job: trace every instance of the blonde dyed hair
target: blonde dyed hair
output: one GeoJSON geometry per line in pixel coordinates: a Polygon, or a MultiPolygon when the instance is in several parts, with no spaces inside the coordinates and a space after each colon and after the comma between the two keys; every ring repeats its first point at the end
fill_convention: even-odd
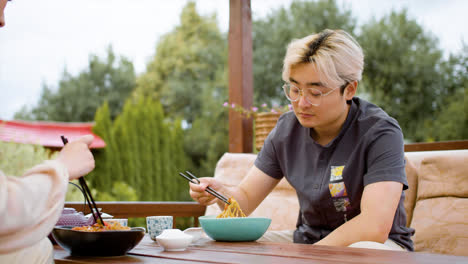
{"type": "Polygon", "coordinates": [[[333,88],[351,82],[361,80],[364,64],[364,57],[362,49],[356,40],[349,34],[342,30],[331,30],[327,29],[319,33],[307,36],[303,38],[294,40],[288,45],[284,60],[282,77],[285,82],[290,82],[289,78],[292,67],[304,63],[313,63],[317,69],[321,83],[330,88],[333,88]]]}

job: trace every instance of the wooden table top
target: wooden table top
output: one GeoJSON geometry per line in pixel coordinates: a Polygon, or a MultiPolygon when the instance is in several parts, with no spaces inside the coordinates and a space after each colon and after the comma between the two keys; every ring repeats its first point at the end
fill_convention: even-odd
{"type": "Polygon", "coordinates": [[[468,257],[422,253],[379,250],[354,248],[282,243],[262,242],[218,242],[207,239],[201,239],[182,252],[167,252],[155,242],[146,235],[140,243],[125,256],[111,257],[83,257],[71,256],[59,246],[55,246],[55,263],[166,263],[170,264],[209,263],[253,263],[257,264],[264,263],[272,264],[276,263],[280,264],[323,263],[403,263],[407,264],[416,263],[468,263],[468,257]]]}

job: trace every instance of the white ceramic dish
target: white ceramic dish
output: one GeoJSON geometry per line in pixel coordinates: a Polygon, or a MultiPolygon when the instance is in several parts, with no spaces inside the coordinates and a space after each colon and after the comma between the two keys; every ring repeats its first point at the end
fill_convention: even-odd
{"type": "Polygon", "coordinates": [[[180,230],[178,229],[166,229],[160,235],[156,237],[156,240],[159,244],[161,246],[167,251],[184,251],[192,241],[193,237],[193,236],[186,234],[180,230]]]}
{"type": "Polygon", "coordinates": [[[183,231],[183,233],[193,236],[192,243],[200,239],[202,236],[204,232],[202,228],[200,227],[191,227],[193,228],[188,228],[183,231]]]}

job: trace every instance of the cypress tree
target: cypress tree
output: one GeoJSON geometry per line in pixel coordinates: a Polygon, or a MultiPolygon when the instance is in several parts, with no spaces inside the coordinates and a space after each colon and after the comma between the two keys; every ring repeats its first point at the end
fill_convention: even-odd
{"type": "MultiPolygon", "coordinates": [[[[184,135],[184,131],[181,126],[179,126],[176,133],[180,135],[178,143],[178,152],[180,156],[180,162],[179,160],[180,166],[181,168],[185,168],[189,169],[193,168],[192,164],[188,156],[185,152],[184,147],[184,142],[183,138],[185,134],[184,135]]],[[[180,195],[178,200],[186,200],[190,201],[192,200],[189,194],[189,186],[187,182],[183,181],[179,183],[181,191],[180,190],[181,195],[180,195]]]]}
{"type": "Polygon", "coordinates": [[[162,142],[162,135],[161,133],[163,125],[163,110],[161,104],[157,103],[152,105],[152,108],[154,112],[154,122],[152,122],[153,126],[152,133],[154,172],[153,177],[155,186],[154,191],[153,200],[159,201],[163,201],[163,193],[164,188],[162,178],[163,170],[164,162],[163,164],[162,153],[163,149],[162,142]]]}
{"type": "MultiPolygon", "coordinates": [[[[179,118],[174,124],[172,140],[174,148],[174,164],[175,172],[173,173],[178,173],[178,171],[182,171],[189,170],[188,165],[186,161],[187,159],[184,150],[183,130],[181,126],[181,121],[179,118]]],[[[178,180],[177,183],[177,188],[173,198],[175,200],[185,200],[184,198],[188,197],[188,187],[186,181],[178,180]]]]}
{"type": "Polygon", "coordinates": [[[140,109],[140,114],[138,118],[141,133],[140,140],[140,152],[142,164],[141,175],[142,185],[143,189],[142,196],[144,200],[151,200],[152,196],[153,189],[152,166],[153,157],[152,148],[153,140],[151,134],[151,123],[154,122],[154,118],[151,113],[151,106],[153,103],[148,99],[143,99],[143,103],[140,109]]]}
{"type": "Polygon", "coordinates": [[[148,107],[147,107],[149,119],[147,121],[147,128],[149,135],[148,144],[150,156],[149,173],[147,176],[150,183],[151,181],[151,186],[149,195],[148,200],[156,200],[157,196],[160,191],[158,188],[159,184],[157,176],[158,174],[159,176],[160,162],[158,154],[160,148],[159,135],[159,128],[158,123],[160,119],[157,111],[158,103],[148,98],[148,107]]]}
{"type": "Polygon", "coordinates": [[[175,150],[175,142],[174,127],[170,124],[168,122],[167,126],[168,132],[168,136],[166,140],[168,141],[168,154],[170,158],[171,156],[171,161],[168,165],[168,175],[166,176],[166,180],[168,183],[170,187],[168,195],[168,200],[174,200],[177,195],[179,183],[178,179],[174,177],[176,175],[177,171],[177,154],[175,150]]]}
{"type": "Polygon", "coordinates": [[[130,106],[126,121],[129,132],[129,147],[131,150],[132,155],[130,156],[132,165],[132,170],[131,172],[134,179],[134,187],[138,192],[140,200],[143,200],[143,195],[142,178],[142,168],[141,164],[142,152],[140,144],[141,134],[140,130],[141,130],[140,124],[138,118],[140,115],[140,110],[143,106],[143,102],[142,99],[131,101],[131,108],[130,106]]]}
{"type": "Polygon", "coordinates": [[[94,187],[101,191],[108,191],[111,183],[121,181],[132,187],[138,195],[138,200],[150,200],[159,201],[180,200],[182,192],[188,197],[188,189],[185,181],[181,181],[177,174],[180,171],[187,169],[186,165],[189,161],[183,149],[183,133],[179,119],[175,123],[165,122],[162,105],[157,101],[141,97],[127,100],[120,115],[119,114],[113,123],[110,118],[108,105],[104,104],[97,112],[95,118],[96,124],[93,131],[104,139],[107,144],[105,149],[97,157],[97,166],[94,172],[95,178],[94,187]]]}
{"type": "Polygon", "coordinates": [[[123,181],[136,190],[138,190],[135,185],[135,175],[132,173],[135,171],[135,167],[131,157],[132,157],[133,153],[132,145],[130,139],[131,133],[128,122],[129,116],[129,111],[132,106],[130,100],[127,100],[124,106],[122,113],[116,119],[114,124],[115,130],[115,137],[118,148],[118,152],[120,156],[120,161],[122,165],[122,176],[121,180],[123,181]]]}
{"type": "Polygon", "coordinates": [[[162,147],[161,152],[162,168],[161,177],[163,189],[162,198],[163,201],[167,201],[170,200],[171,186],[172,182],[170,180],[170,158],[169,160],[170,154],[170,138],[168,126],[164,122],[162,125],[160,142],[162,147]]]}
{"type": "Polygon", "coordinates": [[[125,166],[126,162],[126,154],[124,151],[123,140],[125,131],[123,131],[122,117],[118,116],[114,122],[112,126],[111,133],[113,138],[115,139],[113,148],[114,152],[112,154],[114,157],[114,162],[112,165],[116,167],[112,176],[113,181],[122,181],[131,186],[128,177],[125,177],[125,175],[128,175],[128,166],[125,166]]]}
{"type": "Polygon", "coordinates": [[[103,139],[106,143],[106,147],[95,154],[96,164],[100,164],[90,173],[89,178],[93,187],[100,190],[104,190],[105,186],[111,182],[111,165],[112,153],[111,149],[113,145],[111,132],[112,122],[110,118],[110,114],[109,107],[106,100],[103,105],[97,109],[95,116],[95,124],[92,129],[94,133],[103,139]]]}

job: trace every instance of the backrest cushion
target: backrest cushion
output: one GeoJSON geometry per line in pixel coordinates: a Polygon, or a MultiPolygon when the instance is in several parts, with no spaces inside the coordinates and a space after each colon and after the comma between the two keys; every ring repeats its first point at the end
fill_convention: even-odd
{"type": "Polygon", "coordinates": [[[417,230],[413,239],[415,244],[415,250],[436,253],[459,255],[468,255],[468,220],[468,152],[462,152],[455,155],[449,154],[428,157],[422,160],[420,167],[418,182],[417,200],[414,208],[411,226],[417,230]]]}
{"type": "Polygon", "coordinates": [[[418,174],[417,170],[414,165],[413,162],[405,157],[406,161],[405,171],[407,176],[408,188],[405,192],[405,198],[404,205],[407,216],[406,226],[410,226],[417,195],[418,183],[418,174]]]}
{"type": "Polygon", "coordinates": [[[418,188],[417,200],[426,199],[443,196],[468,197],[468,152],[464,152],[456,155],[451,155],[447,154],[443,155],[430,157],[426,158],[421,162],[420,173],[418,188]]]}
{"type": "MultiPolygon", "coordinates": [[[[273,220],[268,230],[294,230],[297,219],[299,208],[296,192],[284,178],[264,200],[250,216],[255,217],[268,217],[273,220]]],[[[225,153],[218,162],[215,171],[215,178],[227,186],[237,186],[242,180],[253,165],[257,155],[256,154],[234,153],[225,153]]],[[[205,215],[218,215],[221,211],[215,203],[214,205],[208,206],[205,215]]]]}

